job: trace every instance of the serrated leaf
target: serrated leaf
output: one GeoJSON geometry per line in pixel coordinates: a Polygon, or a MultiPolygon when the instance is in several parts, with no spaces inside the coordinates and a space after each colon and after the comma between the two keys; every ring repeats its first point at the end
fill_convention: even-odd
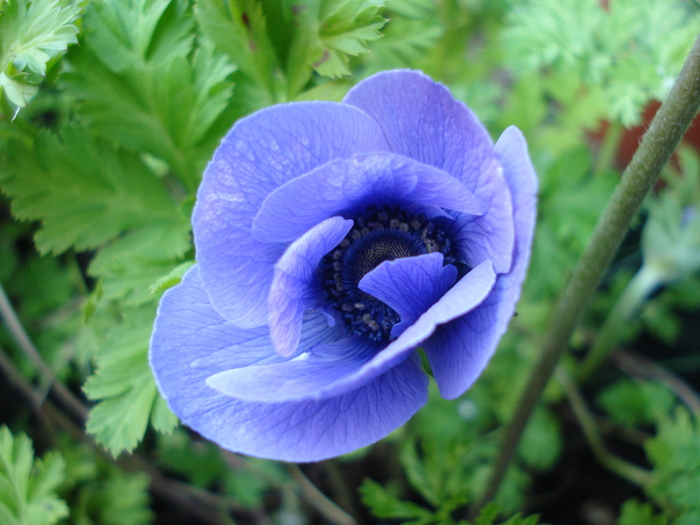
{"type": "Polygon", "coordinates": [[[9,0],[0,4],[0,84],[10,101],[19,108],[24,107],[37,92],[37,79],[45,75],[48,61],[54,56],[67,48],[69,44],[77,42],[78,28],[72,23],[80,11],[79,7],[61,4],[60,0],[9,0]],[[18,77],[17,72],[32,72],[36,78],[31,79],[26,75],[18,77]]]}
{"type": "Polygon", "coordinates": [[[84,19],[85,25],[91,30],[86,40],[102,62],[115,72],[121,72],[135,67],[148,65],[155,66],[168,62],[176,57],[183,57],[189,53],[194,39],[193,28],[193,21],[187,12],[187,2],[180,0],[123,0],[119,2],[97,0],[91,2],[84,19]]]}
{"type": "Polygon", "coordinates": [[[34,459],[31,440],[24,434],[13,437],[8,428],[3,426],[0,430],[0,522],[7,525],[50,525],[67,516],[69,507],[53,492],[63,480],[65,463],[59,454],[51,452],[46,454],[43,459],[34,459]]]}
{"type": "Polygon", "coordinates": [[[137,227],[172,224],[182,220],[181,214],[160,180],[134,155],[123,151],[101,140],[91,137],[85,129],[77,125],[68,125],[59,138],[45,131],[39,134],[32,148],[22,142],[11,140],[5,153],[0,172],[0,186],[12,199],[12,211],[18,219],[42,221],[42,226],[34,238],[41,252],[61,253],[71,247],[80,250],[93,249],[126,231],[137,227]]]}
{"type": "Polygon", "coordinates": [[[668,520],[662,515],[657,514],[651,504],[647,503],[641,503],[635,500],[628,500],[622,505],[620,515],[616,525],[668,525],[668,520]]]}
{"type": "Polygon", "coordinates": [[[127,523],[131,525],[146,525],[152,522],[153,514],[149,507],[150,499],[148,492],[150,478],[145,473],[114,473],[109,479],[100,495],[99,502],[101,521],[104,525],[119,525],[127,523]]]}
{"type": "Polygon", "coordinates": [[[227,107],[233,89],[228,77],[236,69],[227,57],[205,39],[200,39],[195,50],[191,52],[193,23],[187,12],[187,4],[178,0],[154,0],[150,2],[92,2],[86,14],[86,28],[94,27],[96,31],[87,31],[84,45],[70,54],[71,70],[62,76],[68,91],[81,101],[80,113],[100,135],[110,138],[132,151],[149,154],[166,162],[189,190],[194,191],[207,161],[229,122],[221,130],[213,125],[227,107]],[[123,20],[129,21],[129,30],[124,33],[123,20]]]}
{"type": "Polygon", "coordinates": [[[562,437],[558,421],[548,409],[540,408],[535,411],[530,419],[521,439],[518,449],[521,459],[536,470],[544,470],[552,467],[558,458],[562,448],[562,437]]]}
{"type": "MultiPolygon", "coordinates": [[[[328,15],[322,12],[319,35],[322,52],[320,58],[310,65],[320,74],[329,77],[337,77],[349,74],[347,65],[350,56],[357,56],[367,51],[367,43],[383,37],[379,31],[387,21],[378,14],[384,5],[384,0],[348,0],[344,2],[335,2],[331,5],[325,5],[328,15]]],[[[324,4],[332,4],[328,1],[324,4]]]]}
{"type": "Polygon", "coordinates": [[[379,484],[370,479],[366,479],[363,483],[360,488],[361,497],[363,502],[376,517],[386,519],[404,519],[419,520],[415,523],[430,523],[432,520],[432,513],[428,510],[412,502],[408,502],[400,500],[379,484]]]}
{"type": "Polygon", "coordinates": [[[646,493],[652,497],[656,503],[664,509],[664,514],[672,518],[673,525],[691,525],[700,521],[700,501],[697,496],[700,485],[700,424],[685,410],[680,408],[671,416],[665,418],[660,422],[656,436],[645,443],[646,454],[654,467],[651,480],[645,488],[646,493]]]}
{"type": "Polygon", "coordinates": [[[154,404],[158,402],[158,392],[148,364],[148,347],[155,314],[155,304],[149,304],[137,309],[129,311],[124,322],[111,331],[105,343],[99,348],[96,356],[97,364],[97,371],[85,384],[84,389],[89,398],[98,402],[91,411],[86,430],[95,436],[98,442],[115,455],[124,450],[133,450],[142,439],[147,427],[149,419],[152,415],[157,417],[157,423],[161,430],[170,431],[174,420],[161,412],[163,407],[154,408],[154,404]]]}
{"type": "Polygon", "coordinates": [[[656,422],[660,417],[670,412],[675,403],[675,396],[665,387],[660,383],[649,381],[641,382],[624,378],[605,388],[598,396],[597,401],[606,411],[611,418],[625,425],[631,426],[646,425],[656,422]]]}
{"type": "Polygon", "coordinates": [[[194,261],[189,261],[179,265],[171,270],[168,274],[162,277],[152,284],[149,289],[151,293],[155,293],[162,292],[178,284],[186,272],[195,264],[194,261]]]}
{"type": "Polygon", "coordinates": [[[268,35],[266,22],[261,5],[253,0],[199,0],[195,6],[195,15],[202,33],[220,48],[238,68],[257,88],[258,102],[256,107],[263,107],[275,103],[275,74],[279,66],[278,60],[268,35]]]}
{"type": "Polygon", "coordinates": [[[124,306],[138,306],[158,298],[151,286],[181,263],[181,258],[191,247],[189,231],[190,227],[189,222],[182,214],[178,220],[163,224],[144,227],[122,236],[100,250],[88,268],[90,274],[101,279],[101,297],[108,300],[120,300],[124,306]]]}

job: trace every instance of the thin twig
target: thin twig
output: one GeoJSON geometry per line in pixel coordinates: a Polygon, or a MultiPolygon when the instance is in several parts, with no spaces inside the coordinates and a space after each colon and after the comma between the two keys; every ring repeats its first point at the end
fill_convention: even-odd
{"type": "Polygon", "coordinates": [[[287,464],[287,468],[295,483],[291,484],[282,482],[237,454],[222,449],[222,454],[227,463],[234,469],[245,469],[261,476],[278,489],[291,492],[296,494],[308,503],[322,516],[331,523],[339,525],[354,525],[356,520],[323,494],[301,471],[296,464],[287,464]]]}
{"type": "Polygon", "coordinates": [[[600,463],[610,470],[627,480],[641,486],[645,485],[650,480],[650,473],[642,468],[626,461],[608,451],[595,423],[593,415],[589,411],[584,399],[570,375],[563,366],[557,366],[555,375],[563,389],[580,424],[586,438],[594,454],[600,463]]]}
{"type": "Polygon", "coordinates": [[[700,105],[700,36],[695,42],[666,100],[655,116],[639,147],[598,222],[591,238],[570,280],[554,311],[556,312],[543,343],[541,356],[532,371],[514,413],[505,428],[504,437],[489,480],[483,493],[470,510],[470,515],[475,516],[482,507],[496,495],[523,431],[575,329],[581,318],[590,299],[600,282],[640,206],[690,124],[700,105]]]}
{"type": "Polygon", "coordinates": [[[49,401],[45,401],[41,393],[30,384],[6,355],[0,347],[0,371],[25,398],[43,421],[49,421],[68,434],[75,440],[86,444],[104,459],[114,463],[127,470],[145,472],[150,478],[150,490],[158,497],[184,509],[201,523],[209,525],[219,525],[223,522],[219,517],[219,511],[226,509],[241,513],[250,513],[250,511],[239,506],[229,500],[169,478],[141,457],[133,455],[122,455],[118,460],[108,454],[90,438],[68,417],[49,401]]]}
{"type": "Polygon", "coordinates": [[[88,409],[77,396],[61,383],[56,380],[54,371],[47,365],[27,334],[11,304],[1,284],[0,285],[0,314],[6,327],[20,348],[36,367],[43,381],[50,386],[51,390],[56,397],[71,413],[79,422],[86,422],[88,415],[88,409]]]}
{"type": "Polygon", "coordinates": [[[667,369],[632,352],[624,350],[618,350],[613,355],[613,359],[618,366],[629,375],[638,377],[655,379],[662,383],[675,393],[697,417],[700,417],[700,396],[695,392],[691,386],[667,369]]]}
{"type": "Polygon", "coordinates": [[[324,494],[306,477],[298,466],[294,464],[288,464],[288,469],[292,477],[304,498],[308,502],[323,516],[330,522],[337,525],[355,525],[356,521],[352,517],[339,507],[324,494]]]}

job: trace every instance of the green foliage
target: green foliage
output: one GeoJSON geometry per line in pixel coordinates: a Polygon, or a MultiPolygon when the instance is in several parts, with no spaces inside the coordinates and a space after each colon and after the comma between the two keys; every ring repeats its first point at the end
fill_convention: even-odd
{"type": "Polygon", "coordinates": [[[529,466],[537,470],[545,470],[553,467],[559,456],[563,447],[560,425],[555,416],[548,409],[540,408],[534,412],[522,437],[519,447],[520,458],[529,466]]]}
{"type": "Polygon", "coordinates": [[[669,413],[675,404],[675,398],[671,392],[660,383],[651,381],[633,381],[629,379],[623,378],[602,390],[597,399],[598,403],[603,407],[608,415],[615,421],[631,427],[654,424],[663,415],[669,413]]]}
{"type": "Polygon", "coordinates": [[[67,516],[68,509],[64,501],[57,496],[54,491],[64,480],[64,461],[59,454],[52,452],[46,453],[43,459],[34,459],[31,441],[26,435],[13,436],[7,427],[2,426],[0,430],[0,522],[7,525],[50,525],[67,516]]]}
{"type": "Polygon", "coordinates": [[[83,128],[76,125],[68,125],[59,138],[42,131],[31,146],[21,141],[10,140],[4,152],[0,174],[0,187],[13,199],[12,210],[16,217],[25,220],[40,220],[43,226],[34,237],[40,251],[58,254],[72,247],[83,250],[95,248],[126,231],[140,227],[168,230],[175,223],[182,224],[182,217],[162,183],[135,155],[125,152],[102,140],[94,138],[83,128]]]}
{"type": "Polygon", "coordinates": [[[540,189],[539,220],[536,234],[538,241],[533,248],[532,267],[542,269],[538,280],[529,282],[530,289],[537,297],[560,290],[579,255],[586,244],[598,218],[609,198],[617,181],[617,177],[609,172],[595,176],[591,175],[591,160],[590,153],[585,147],[580,146],[558,156],[540,170],[540,189]]]}
{"type": "Polygon", "coordinates": [[[686,410],[678,408],[673,415],[664,417],[659,424],[656,436],[646,442],[645,447],[648,457],[654,467],[651,481],[644,490],[664,509],[664,513],[670,517],[672,525],[692,525],[700,522],[700,500],[697,496],[700,485],[700,425],[686,410]]]}
{"type": "Polygon", "coordinates": [[[363,502],[369,508],[376,517],[384,519],[394,519],[407,520],[414,525],[435,523],[432,513],[428,510],[414,503],[410,502],[402,501],[381,485],[367,478],[363,483],[360,489],[363,502]]]}
{"type": "Polygon", "coordinates": [[[123,450],[133,450],[143,437],[150,419],[154,427],[161,432],[169,432],[177,423],[177,419],[167,408],[162,398],[158,395],[155,383],[148,364],[148,345],[155,315],[155,305],[151,303],[129,312],[124,322],[113,329],[107,340],[99,349],[96,355],[98,372],[89,378],[84,388],[90,398],[100,402],[91,410],[87,430],[115,456],[123,450]]]}
{"type": "Polygon", "coordinates": [[[544,71],[556,81],[549,93],[560,99],[562,86],[569,93],[583,94],[584,90],[598,90],[604,105],[598,107],[594,117],[620,121],[625,127],[638,123],[644,106],[652,99],[663,99],[679,70],[685,56],[700,28],[700,15],[696,6],[686,2],[662,0],[619,0],[611,3],[607,9],[597,0],[540,1],[527,1],[510,11],[508,27],[504,33],[504,43],[510,63],[514,69],[525,72],[544,71]]]}
{"type": "Polygon", "coordinates": [[[388,20],[387,24],[383,31],[383,38],[372,42],[369,47],[371,52],[363,63],[368,73],[389,69],[411,67],[427,56],[431,49],[435,47],[439,38],[443,35],[444,29],[437,15],[437,4],[429,0],[393,0],[388,3],[384,15],[388,20]]]}
{"type": "Polygon", "coordinates": [[[63,492],[70,503],[70,523],[77,525],[116,525],[127,524],[144,525],[153,522],[153,513],[150,509],[149,484],[149,477],[142,473],[126,473],[113,463],[106,460],[93,448],[83,444],[74,444],[64,439],[61,448],[66,463],[66,481],[63,492]]]}
{"type": "Polygon", "coordinates": [[[69,44],[77,42],[76,35],[79,29],[73,24],[81,9],[60,0],[7,0],[0,4],[0,86],[11,103],[18,108],[25,107],[38,91],[39,80],[46,75],[47,65],[52,57],[65,50],[69,44]]]}
{"type": "Polygon", "coordinates": [[[617,525],[668,525],[668,521],[664,516],[656,514],[652,505],[645,503],[641,503],[635,500],[628,500],[622,505],[617,525]]]}
{"type": "Polygon", "coordinates": [[[218,124],[217,120],[227,108],[233,87],[228,78],[235,68],[226,56],[205,39],[200,39],[194,48],[193,21],[186,2],[179,0],[168,0],[109,2],[99,0],[89,3],[85,17],[86,33],[81,45],[68,56],[72,68],[61,77],[68,91],[81,102],[80,114],[98,134],[113,140],[133,151],[148,153],[167,162],[174,173],[191,190],[195,189],[204,166],[229,122],[218,124]]]}
{"type": "Polygon", "coordinates": [[[76,519],[77,524],[83,523],[87,524],[96,521],[101,525],[120,525],[126,523],[136,525],[147,525],[152,523],[153,513],[149,507],[150,500],[148,492],[149,482],[149,477],[145,473],[130,474],[116,470],[103,482],[98,484],[93,491],[82,493],[81,505],[88,511],[84,514],[94,517],[94,521],[76,519]]]}

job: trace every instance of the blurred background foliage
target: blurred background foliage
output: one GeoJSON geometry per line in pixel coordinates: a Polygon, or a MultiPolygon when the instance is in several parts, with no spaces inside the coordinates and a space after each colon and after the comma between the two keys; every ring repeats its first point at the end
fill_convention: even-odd
{"type": "MultiPolygon", "coordinates": [[[[0,0],[0,237],[1,329],[0,438],[0,522],[4,524],[279,523],[466,523],[466,508],[481,492],[498,446],[499,428],[512,412],[560,293],[641,133],[672,84],[700,26],[700,4],[688,0],[26,0],[0,0]],[[146,358],[155,308],[163,291],[177,282],[194,258],[189,219],[201,173],[221,137],[236,119],[271,104],[295,100],[338,100],[363,77],[391,68],[418,68],[445,84],[481,118],[495,139],[511,123],[525,132],[541,184],[539,217],[530,272],[516,318],[484,376],[460,400],[444,401],[432,388],[429,404],[406,425],[376,445],[334,460],[298,467],[225,453],[181,426],[158,395],[146,358]]],[[[695,525],[700,522],[700,313],[700,127],[690,129],[624,244],[531,421],[498,496],[470,524],[695,525]]]]}

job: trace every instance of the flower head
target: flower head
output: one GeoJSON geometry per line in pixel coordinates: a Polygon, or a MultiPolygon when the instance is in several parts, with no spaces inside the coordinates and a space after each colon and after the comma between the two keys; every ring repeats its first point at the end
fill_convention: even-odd
{"type": "Polygon", "coordinates": [[[290,461],[314,461],[342,454],[376,441],[407,421],[427,400],[428,380],[415,349],[424,348],[442,396],[454,399],[470,387],[488,362],[514,311],[529,258],[536,208],[536,180],[521,133],[511,126],[494,145],[472,111],[452,98],[446,88],[415,71],[389,71],[369,77],[350,91],[342,103],[305,102],[276,105],[240,120],[222,141],[204,175],[193,216],[197,264],[162,298],[152,338],[150,360],[160,391],[184,423],[225,448],[246,454],[290,461]]]}

